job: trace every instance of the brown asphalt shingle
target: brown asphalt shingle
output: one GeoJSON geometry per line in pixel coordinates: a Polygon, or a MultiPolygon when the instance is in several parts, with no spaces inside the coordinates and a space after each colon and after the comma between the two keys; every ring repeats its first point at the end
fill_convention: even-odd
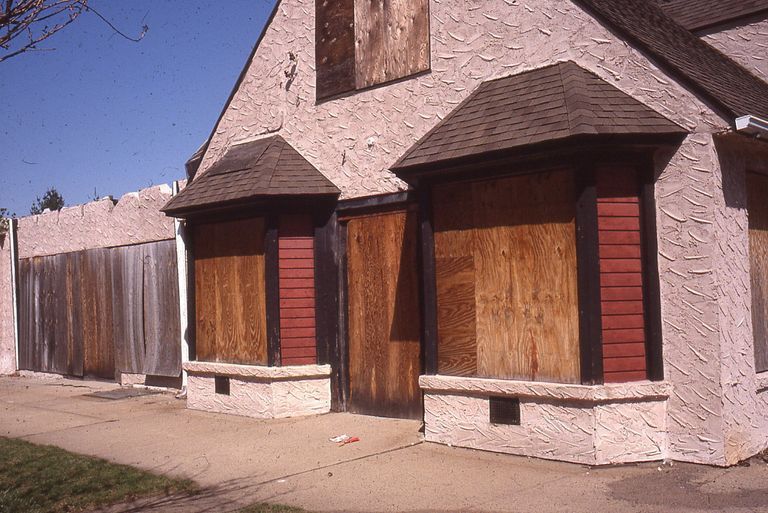
{"type": "Polygon", "coordinates": [[[192,212],[218,206],[267,198],[298,197],[336,196],[341,193],[337,188],[280,136],[276,135],[271,137],[232,146],[223,157],[204,174],[195,179],[182,191],[168,202],[162,210],[167,214],[172,215],[192,212]]]}
{"type": "Polygon", "coordinates": [[[738,19],[768,11],[768,0],[657,0],[665,13],[678,23],[687,29],[693,31],[701,30],[710,27],[727,23],[738,19]]]}
{"type": "Polygon", "coordinates": [[[464,101],[410,149],[393,167],[395,171],[422,165],[503,150],[581,135],[686,134],[685,130],[655,111],[574,63],[570,61],[483,83],[464,101]]]}
{"type": "Polygon", "coordinates": [[[637,44],[671,73],[702,95],[718,110],[732,121],[737,117],[751,115],[768,119],[768,85],[722,53],[701,40],[666,14],[654,0],[575,0],[609,25],[637,44]]]}

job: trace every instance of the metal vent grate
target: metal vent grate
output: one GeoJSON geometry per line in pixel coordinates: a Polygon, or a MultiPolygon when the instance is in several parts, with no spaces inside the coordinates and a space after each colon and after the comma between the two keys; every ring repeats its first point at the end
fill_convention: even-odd
{"type": "Polygon", "coordinates": [[[223,395],[230,395],[230,378],[225,376],[214,376],[215,384],[215,393],[223,395]]]}
{"type": "Polygon", "coordinates": [[[490,421],[492,424],[515,425],[520,425],[520,403],[518,398],[493,397],[489,397],[490,415],[490,421]]]}

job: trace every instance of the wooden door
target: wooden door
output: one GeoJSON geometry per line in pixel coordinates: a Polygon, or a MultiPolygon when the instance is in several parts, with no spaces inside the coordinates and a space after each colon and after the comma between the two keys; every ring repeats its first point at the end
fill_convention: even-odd
{"type": "Polygon", "coordinates": [[[380,416],[421,419],[422,414],[422,400],[418,380],[421,370],[419,295],[417,268],[417,230],[416,213],[396,212],[351,219],[347,226],[348,339],[349,365],[349,392],[348,408],[351,412],[380,416]]]}

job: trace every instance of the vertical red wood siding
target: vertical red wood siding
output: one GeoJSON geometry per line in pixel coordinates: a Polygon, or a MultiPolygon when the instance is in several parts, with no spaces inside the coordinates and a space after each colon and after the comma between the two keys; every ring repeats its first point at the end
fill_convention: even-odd
{"type": "Polygon", "coordinates": [[[311,216],[281,216],[278,227],[279,239],[279,271],[281,365],[294,365],[315,364],[317,360],[315,314],[315,294],[313,222],[311,216]]]}
{"type": "Polygon", "coordinates": [[[605,382],[627,382],[647,379],[645,315],[644,305],[642,245],[640,209],[637,176],[632,172],[627,170],[606,169],[597,171],[599,249],[600,267],[604,376],[605,382]]]}

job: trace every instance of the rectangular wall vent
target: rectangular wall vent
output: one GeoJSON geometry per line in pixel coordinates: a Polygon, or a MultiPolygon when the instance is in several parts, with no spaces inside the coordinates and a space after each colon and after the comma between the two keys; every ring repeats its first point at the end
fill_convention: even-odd
{"type": "Polygon", "coordinates": [[[492,424],[513,425],[520,425],[520,403],[518,398],[494,397],[489,397],[490,415],[490,421],[492,424]]]}
{"type": "Polygon", "coordinates": [[[230,378],[225,376],[214,376],[215,384],[215,393],[223,395],[230,395],[230,378]]]}

